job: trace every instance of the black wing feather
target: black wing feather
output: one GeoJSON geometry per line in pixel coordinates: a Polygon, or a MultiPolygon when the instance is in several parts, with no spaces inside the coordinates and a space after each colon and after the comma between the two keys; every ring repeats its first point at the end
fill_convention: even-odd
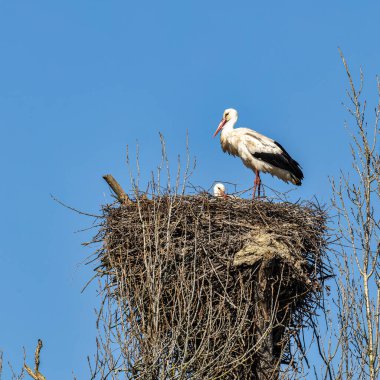
{"type": "Polygon", "coordinates": [[[298,162],[291,158],[291,157],[287,152],[278,142],[274,141],[275,144],[282,150],[281,154],[268,153],[262,152],[256,152],[252,154],[256,158],[266,162],[276,167],[289,171],[297,180],[301,181],[304,177],[300,166],[298,162]]]}

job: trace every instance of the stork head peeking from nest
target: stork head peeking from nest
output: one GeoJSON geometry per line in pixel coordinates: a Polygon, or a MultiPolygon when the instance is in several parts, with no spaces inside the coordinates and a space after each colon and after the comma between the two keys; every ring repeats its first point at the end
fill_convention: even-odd
{"type": "Polygon", "coordinates": [[[217,183],[214,185],[213,192],[214,196],[217,197],[221,197],[226,198],[227,196],[225,190],[225,186],[221,183],[217,183]]]}

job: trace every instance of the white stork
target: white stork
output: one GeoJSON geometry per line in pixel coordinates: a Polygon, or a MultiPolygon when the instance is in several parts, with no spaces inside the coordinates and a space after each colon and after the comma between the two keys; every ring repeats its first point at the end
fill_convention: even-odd
{"type": "Polygon", "coordinates": [[[226,198],[227,196],[225,191],[225,187],[224,184],[220,183],[216,183],[213,188],[213,193],[215,197],[219,197],[226,198]]]}
{"type": "Polygon", "coordinates": [[[216,183],[213,188],[213,193],[215,197],[227,199],[237,199],[238,197],[234,195],[228,194],[227,195],[225,187],[223,183],[216,183]]]}
{"type": "Polygon", "coordinates": [[[261,181],[259,172],[269,173],[277,177],[286,182],[290,182],[300,187],[301,182],[304,177],[299,164],[293,159],[279,143],[257,132],[247,128],[233,128],[238,119],[238,112],[234,109],[230,108],[225,110],[221,121],[213,136],[214,137],[221,131],[220,141],[223,151],[241,158],[245,166],[253,170],[256,176],[254,182],[253,198],[255,194],[257,188],[260,197],[260,191],[261,181]]]}

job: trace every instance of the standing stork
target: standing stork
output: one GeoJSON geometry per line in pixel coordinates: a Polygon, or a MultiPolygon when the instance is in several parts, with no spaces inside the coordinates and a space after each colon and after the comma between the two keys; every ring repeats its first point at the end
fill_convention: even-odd
{"type": "Polygon", "coordinates": [[[214,138],[221,130],[220,140],[223,151],[241,158],[245,166],[251,169],[255,172],[255,176],[253,194],[253,199],[257,188],[257,195],[260,196],[261,181],[260,176],[260,171],[277,177],[286,182],[290,182],[300,187],[301,182],[304,177],[299,164],[295,161],[279,143],[253,130],[246,128],[233,128],[238,119],[238,112],[234,109],[230,108],[225,110],[221,121],[213,136],[214,138]]]}

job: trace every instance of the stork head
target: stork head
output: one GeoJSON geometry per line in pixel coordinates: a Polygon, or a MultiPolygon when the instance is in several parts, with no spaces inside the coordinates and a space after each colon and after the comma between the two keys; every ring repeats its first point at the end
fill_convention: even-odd
{"type": "Polygon", "coordinates": [[[222,130],[226,123],[230,121],[231,119],[235,124],[238,118],[238,113],[235,109],[231,108],[229,108],[225,110],[223,114],[223,117],[218,127],[213,136],[214,137],[222,130]]]}
{"type": "Polygon", "coordinates": [[[225,191],[225,186],[221,183],[217,183],[214,185],[213,192],[215,197],[224,197],[226,196],[225,191]]]}

